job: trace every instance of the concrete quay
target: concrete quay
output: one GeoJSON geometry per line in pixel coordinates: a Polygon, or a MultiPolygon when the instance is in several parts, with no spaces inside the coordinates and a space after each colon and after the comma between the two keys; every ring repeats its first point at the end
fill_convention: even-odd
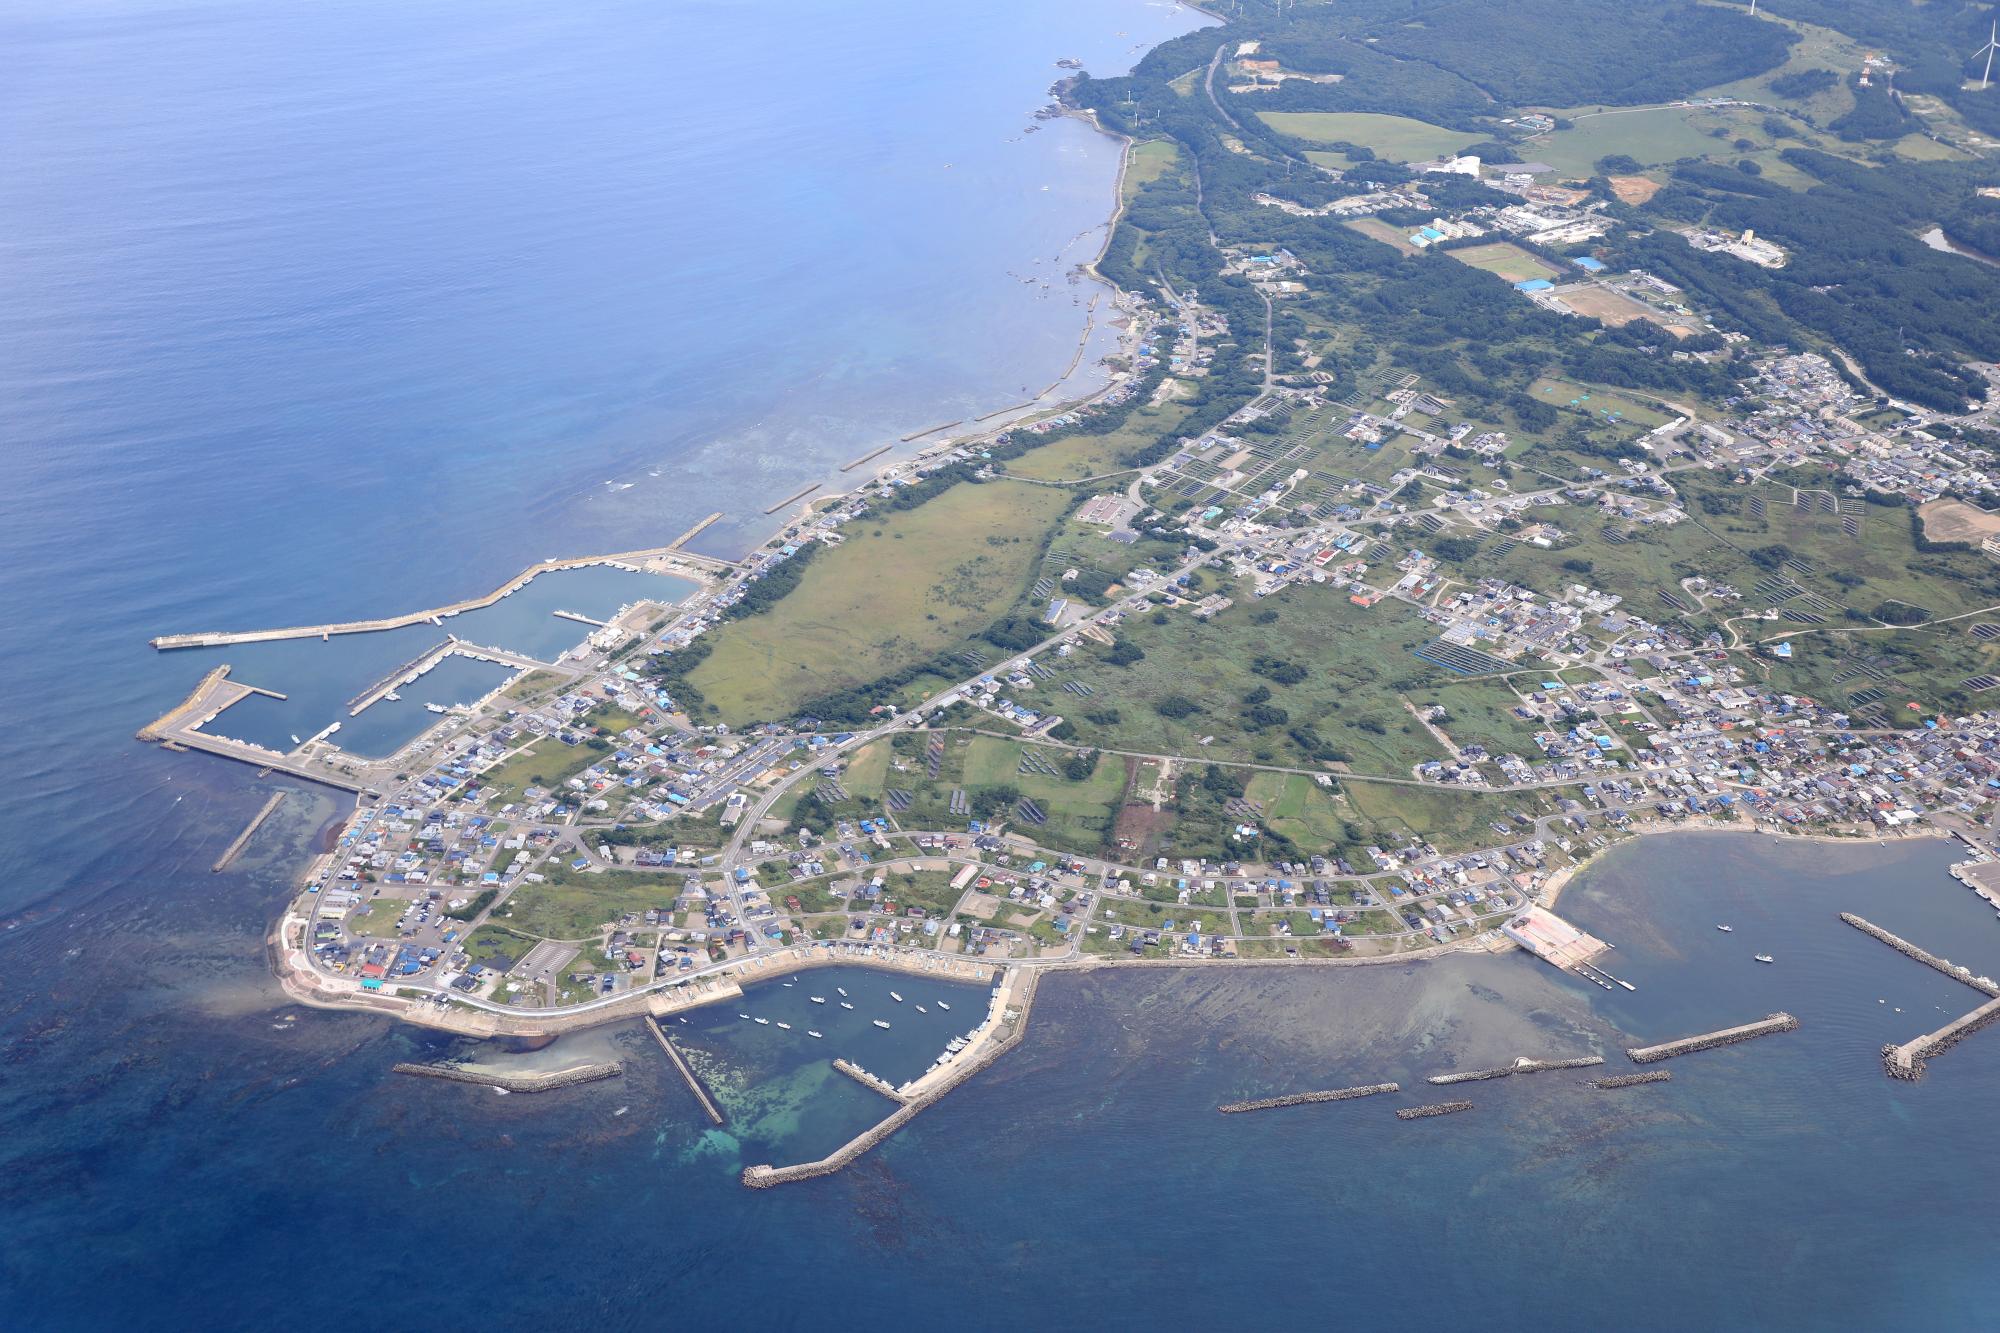
{"type": "Polygon", "coordinates": [[[1944,1027],[1899,1046],[1892,1044],[1882,1047],[1885,1071],[1892,1078],[1915,1081],[1924,1075],[1928,1058],[1940,1053],[1962,1039],[2000,1019],[2000,998],[1995,998],[1954,1020],[1944,1027]]]}
{"type": "MultiPolygon", "coordinates": [[[[732,562],[682,551],[678,545],[605,555],[547,560],[534,564],[490,593],[441,606],[390,617],[263,630],[159,635],[148,642],[158,651],[188,648],[385,631],[423,623],[441,624],[444,619],[492,605],[522,588],[541,574],[604,564],[636,565],[647,560],[686,565],[695,576],[705,578],[737,568],[732,562]]],[[[676,541],[686,541],[718,515],[707,520],[676,541]]]]}
{"type": "Polygon", "coordinates": [[[2000,984],[1987,977],[1974,975],[1969,968],[1954,964],[1917,946],[1853,913],[1841,912],[1841,919],[1851,926],[1887,944],[1891,947],[1937,971],[1990,997],[2000,997],[2000,984]]]}
{"type": "Polygon", "coordinates": [[[1414,1120],[1452,1114],[1472,1109],[1475,1104],[1470,1101],[1453,1101],[1410,1108],[1399,1109],[1395,1114],[1399,1120],[1414,1120]]]}
{"type": "Polygon", "coordinates": [[[655,1018],[648,1014],[644,1021],[649,1030],[686,1082],[689,1088],[713,1124],[719,1126],[725,1123],[723,1115],[685,1058],[672,1043],[655,1018]]]}
{"type": "Polygon", "coordinates": [[[1673,1076],[1670,1071],[1658,1070],[1640,1073],[1614,1076],[1601,1079],[1587,1081],[1588,1086],[1602,1090],[1611,1090],[1646,1084],[1670,1081],[1673,1076]]]}
{"type": "Polygon", "coordinates": [[[1515,1074],[1598,1066],[1605,1062],[1601,1055],[1550,1060],[1518,1059],[1513,1065],[1498,1068],[1455,1072],[1427,1077],[1426,1082],[1435,1085],[1449,1085],[1464,1082],[1479,1081],[1507,1077],[1515,1074]]]}
{"type": "Polygon", "coordinates": [[[1400,1085],[1395,1081],[1333,1090],[1309,1092],[1225,1104],[1218,1107],[1219,1113],[1234,1114],[1307,1104],[1340,1101],[1400,1091],[1400,1085]]]}
{"type": "Polygon", "coordinates": [[[1703,1034],[1699,1034],[1649,1046],[1628,1048],[1627,1055],[1634,1063],[1648,1063],[1731,1044],[1779,1032],[1795,1030],[1799,1026],[1798,1019],[1781,1011],[1754,1022],[1703,1034]]]}
{"type": "Polygon", "coordinates": [[[208,672],[184,701],[136,732],[138,739],[208,753],[348,791],[368,794],[370,790],[365,783],[339,772],[250,743],[206,734],[199,729],[250,694],[272,694],[228,678],[229,666],[224,663],[208,672]]]}
{"type": "Polygon", "coordinates": [[[506,1074],[469,1067],[402,1062],[392,1066],[392,1072],[493,1087],[507,1092],[532,1093],[551,1091],[623,1075],[623,1066],[618,1063],[585,1064],[565,1070],[540,1073],[506,1074]]]}
{"type": "Polygon", "coordinates": [[[886,1081],[844,1058],[835,1058],[833,1068],[878,1093],[901,1105],[907,1101],[904,1095],[886,1081]]]}

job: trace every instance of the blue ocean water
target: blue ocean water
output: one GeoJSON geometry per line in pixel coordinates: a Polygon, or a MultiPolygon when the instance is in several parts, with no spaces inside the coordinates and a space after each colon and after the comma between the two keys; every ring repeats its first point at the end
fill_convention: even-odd
{"type": "MultiPolygon", "coordinates": [[[[1137,0],[1027,0],[1007,7],[808,3],[33,3],[0,14],[10,169],[0,175],[0,633],[12,675],[0,711],[0,1328],[346,1327],[357,1315],[652,1329],[666,1319],[831,1328],[863,1318],[987,1327],[1326,1323],[1524,1327],[1983,1327],[2000,1290],[1984,1160],[2000,1042],[1988,1032],[1941,1056],[1920,1085],[1884,1080],[1875,1053],[1977,998],[1838,923],[1848,907],[1984,970],[2000,966],[1994,915],[1946,877],[1947,846],[1828,847],[1719,836],[1652,839],[1620,850],[1566,895],[1563,911],[1620,946],[1615,969],[1640,989],[1604,993],[1516,955],[1365,969],[1142,971],[1051,978],[1024,1044],[842,1175],[763,1193],[736,1184],[742,1164],[837,1142],[883,1109],[805,1040],[710,1009],[682,1029],[731,1120],[712,1131],[642,1031],[615,1027],[500,1056],[379,1019],[286,1006],[264,963],[262,934],[339,802],[302,788],[228,872],[207,867],[265,795],[245,768],[139,747],[129,732],[179,697],[215,655],[152,653],[149,634],[378,615],[482,592],[539,557],[650,545],[723,508],[712,550],[752,535],[762,505],[887,439],[1041,386],[1069,361],[1083,310],[1015,275],[1058,274],[1102,217],[1116,154],[1074,122],[1022,133],[1059,56],[1108,71],[1197,16],[1137,0]],[[1676,1062],[1671,1085],[1597,1094],[1556,1073],[1474,1086],[1472,1114],[1401,1125],[1388,1099],[1222,1118],[1220,1101],[1664,1038],[1785,1007],[1801,1031],[1676,1062]],[[391,1076],[395,1061],[455,1055],[547,1062],[612,1053],[625,1077],[541,1098],[391,1076]]],[[[307,722],[429,645],[422,632],[236,653],[238,673],[287,677],[307,722]]],[[[823,1029],[890,1077],[921,1067],[942,1036],[897,1014],[893,1031],[823,1029]]],[[[533,637],[563,624],[511,598],[494,633],[533,637]]],[[[742,1011],[786,1016],[798,995],[772,981],[742,1011]]]]}

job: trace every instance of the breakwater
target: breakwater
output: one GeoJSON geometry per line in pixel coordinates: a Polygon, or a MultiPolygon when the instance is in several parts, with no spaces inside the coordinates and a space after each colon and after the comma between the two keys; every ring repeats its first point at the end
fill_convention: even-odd
{"type": "Polygon", "coordinates": [[[619,1076],[624,1071],[620,1063],[587,1064],[564,1070],[539,1073],[507,1074],[460,1066],[403,1062],[394,1065],[391,1071],[396,1073],[483,1085],[509,1092],[530,1093],[545,1092],[619,1076]]]}
{"type": "Polygon", "coordinates": [[[1522,1073],[1590,1067],[1604,1064],[1604,1059],[1600,1055],[1550,1060],[1521,1059],[1511,1066],[1488,1069],[1455,1072],[1427,1077],[1426,1082],[1435,1085],[1444,1085],[1500,1078],[1522,1073]]]}
{"type": "Polygon", "coordinates": [[[1217,1107],[1222,1114],[1234,1114],[1306,1104],[1347,1100],[1400,1091],[1400,1084],[1393,1082],[1331,1090],[1308,1092],[1225,1104],[1217,1107]]]}
{"type": "Polygon", "coordinates": [[[895,445],[884,445],[868,453],[863,455],[841,466],[840,471],[845,472],[850,471],[863,465],[888,452],[895,445]]]}
{"type": "Polygon", "coordinates": [[[885,1080],[843,1058],[836,1058],[833,1063],[833,1068],[874,1091],[900,1104],[906,1101],[902,1094],[885,1080]]]}
{"type": "Polygon", "coordinates": [[[725,1123],[723,1115],[687,1061],[673,1044],[655,1018],[649,1015],[645,1019],[647,1027],[680,1073],[712,1123],[719,1126],[725,1123]]]}
{"type": "Polygon", "coordinates": [[[960,425],[964,424],[962,419],[947,422],[910,433],[899,438],[901,443],[911,443],[918,439],[947,430],[960,425]]]}
{"type": "Polygon", "coordinates": [[[762,512],[766,515],[770,515],[787,506],[808,496],[821,489],[822,483],[815,482],[766,507],[762,512]]]}
{"type": "Polygon", "coordinates": [[[1039,974],[1029,971],[1022,974],[1012,995],[1019,1009],[1010,1025],[1002,1018],[1005,1031],[992,1038],[968,1060],[952,1065],[942,1079],[905,1101],[890,1116],[820,1160],[784,1167],[756,1165],[745,1168],[741,1178],[745,1187],[761,1189],[835,1173],[895,1133],[914,1116],[1011,1050],[1025,1035],[1039,974]]]}
{"type": "Polygon", "coordinates": [[[1853,913],[1841,912],[1841,919],[1851,926],[1883,942],[1906,956],[1910,957],[1990,997],[2000,997],[2000,984],[1987,977],[1974,975],[1969,968],[1954,964],[1917,946],[1853,913]]]}
{"type": "Polygon", "coordinates": [[[1660,1070],[1622,1075],[1587,1081],[1588,1086],[1603,1090],[1610,1090],[1652,1083],[1671,1081],[1673,1076],[1670,1071],[1660,1070]]]}
{"type": "Polygon", "coordinates": [[[286,797],[283,791],[272,794],[260,809],[211,866],[211,873],[219,873],[231,863],[259,828],[276,810],[286,797]]]}
{"type": "Polygon", "coordinates": [[[1754,1022],[1708,1033],[1695,1035],[1649,1046],[1628,1048],[1627,1056],[1636,1063],[1647,1063],[1731,1044],[1774,1033],[1794,1030],[1800,1025],[1795,1017],[1781,1011],[1754,1022]]]}
{"type": "Polygon", "coordinates": [[[1882,1048],[1885,1071],[1890,1077],[1912,1081],[1923,1078],[1928,1058],[1940,1053],[1964,1038],[2000,1019],[2000,998],[1996,998],[1959,1017],[1944,1027],[1902,1045],[1889,1044],[1882,1048]]]}
{"type": "Polygon", "coordinates": [[[1395,1114],[1399,1120],[1414,1120],[1452,1114],[1472,1109],[1475,1104],[1470,1101],[1453,1101],[1410,1108],[1399,1109],[1395,1114]]]}

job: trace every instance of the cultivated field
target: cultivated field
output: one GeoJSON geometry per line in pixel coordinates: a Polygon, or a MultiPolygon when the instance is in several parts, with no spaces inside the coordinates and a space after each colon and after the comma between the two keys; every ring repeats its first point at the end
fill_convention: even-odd
{"type": "Polygon", "coordinates": [[[1496,275],[1511,283],[1540,278],[1547,279],[1557,276],[1557,270],[1534,255],[1511,243],[1502,241],[1456,249],[1447,252],[1454,258],[1470,266],[1496,275]]]}
{"type": "Polygon", "coordinates": [[[1374,113],[1352,112],[1261,112],[1260,118],[1280,133],[1305,141],[1319,144],[1352,143],[1368,146],[1382,159],[1398,162],[1421,160],[1455,152],[1479,140],[1481,136],[1453,130],[1411,118],[1374,113]]]}

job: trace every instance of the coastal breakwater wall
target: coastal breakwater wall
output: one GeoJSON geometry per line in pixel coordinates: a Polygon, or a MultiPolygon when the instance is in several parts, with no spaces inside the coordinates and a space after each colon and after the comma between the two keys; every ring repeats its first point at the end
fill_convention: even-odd
{"type": "Polygon", "coordinates": [[[1840,918],[1851,926],[1881,941],[1901,953],[1992,998],[2000,997],[2000,984],[1987,977],[1974,975],[1969,968],[1954,964],[1917,946],[1853,913],[1841,912],[1840,918]]]}
{"type": "Polygon", "coordinates": [[[551,1091],[623,1075],[623,1066],[617,1063],[588,1064],[565,1070],[542,1073],[506,1074],[458,1066],[403,1062],[394,1065],[391,1072],[482,1085],[508,1092],[531,1093],[551,1091]]]}
{"type": "Polygon", "coordinates": [[[223,870],[231,863],[260,827],[276,810],[285,798],[286,793],[281,791],[271,795],[257,813],[211,866],[211,873],[217,873],[223,870]]]}
{"type": "Polygon", "coordinates": [[[1454,1114],[1472,1109],[1475,1104],[1470,1101],[1453,1101],[1410,1108],[1399,1109],[1395,1114],[1399,1120],[1414,1120],[1454,1114]]]}
{"type": "Polygon", "coordinates": [[[1640,1073],[1614,1076],[1601,1079],[1587,1081],[1588,1086],[1602,1090],[1610,1090],[1646,1084],[1670,1081],[1673,1076],[1671,1071],[1658,1070],[1640,1073]]]}
{"type": "Polygon", "coordinates": [[[2000,997],[1989,1001],[1938,1030],[1901,1045],[1889,1044],[1882,1048],[1885,1072],[1892,1078],[1914,1081],[1923,1078],[1928,1058],[1938,1054],[1975,1032],[2000,1020],[2000,997]]]}
{"type": "Polygon", "coordinates": [[[836,1058],[833,1063],[833,1068],[874,1091],[900,1104],[908,1100],[894,1087],[881,1078],[843,1058],[836,1058]]]}
{"type": "Polygon", "coordinates": [[[1395,1081],[1333,1090],[1308,1092],[1225,1104],[1218,1107],[1219,1113],[1234,1114],[1308,1104],[1347,1100],[1400,1091],[1400,1085],[1395,1081]]]}
{"type": "Polygon", "coordinates": [[[937,1084],[902,1103],[889,1117],[820,1160],[781,1168],[764,1165],[747,1166],[741,1177],[744,1186],[759,1189],[834,1174],[889,1137],[917,1114],[996,1061],[1021,1041],[1028,1029],[1030,1013],[1039,978],[1037,972],[1024,972],[1015,999],[1020,1012],[1012,1027],[966,1061],[953,1066],[950,1074],[937,1084]]]}
{"type": "Polygon", "coordinates": [[[649,1015],[645,1019],[646,1025],[660,1046],[666,1053],[713,1124],[719,1126],[725,1124],[723,1115],[684,1057],[673,1044],[655,1018],[649,1015]]]}
{"type": "Polygon", "coordinates": [[[1426,1082],[1435,1085],[1444,1085],[1501,1078],[1516,1074],[1597,1066],[1605,1062],[1601,1055],[1551,1060],[1520,1059],[1512,1066],[1489,1069],[1455,1072],[1427,1077],[1426,1082]]]}
{"type": "Polygon", "coordinates": [[[1795,1030],[1799,1026],[1798,1019],[1781,1011],[1754,1022],[1708,1033],[1695,1035],[1645,1047],[1628,1048],[1627,1055],[1635,1063],[1648,1063],[1715,1048],[1779,1032],[1795,1030]]]}

